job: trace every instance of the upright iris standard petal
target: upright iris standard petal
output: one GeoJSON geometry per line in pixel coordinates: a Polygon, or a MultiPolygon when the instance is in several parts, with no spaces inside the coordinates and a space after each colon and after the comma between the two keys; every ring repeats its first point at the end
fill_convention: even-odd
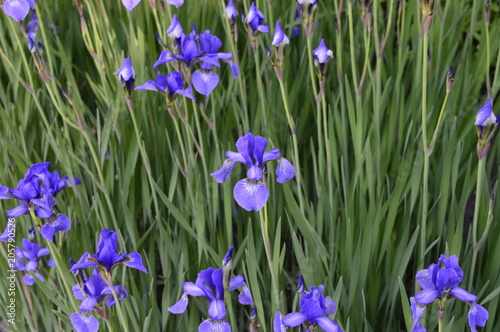
{"type": "Polygon", "coordinates": [[[5,13],[16,21],[20,21],[24,19],[27,15],[30,9],[30,6],[27,0],[8,0],[3,3],[3,9],[5,13]]]}
{"type": "Polygon", "coordinates": [[[99,328],[99,321],[94,317],[90,315],[83,314],[79,314],[75,312],[71,316],[71,322],[74,328],[77,332],[97,332],[99,328]]]}
{"type": "Polygon", "coordinates": [[[263,208],[267,201],[269,196],[269,192],[267,188],[264,183],[258,182],[250,181],[246,179],[242,179],[235,185],[233,194],[236,201],[242,208],[248,211],[256,210],[257,211],[263,208]]]}
{"type": "Polygon", "coordinates": [[[475,125],[477,126],[486,127],[484,126],[494,125],[496,122],[496,117],[492,110],[491,99],[487,99],[484,106],[480,109],[477,111],[475,125]]]}
{"type": "Polygon", "coordinates": [[[187,293],[183,293],[183,294],[180,300],[173,305],[166,309],[170,312],[174,314],[179,314],[184,313],[188,305],[188,298],[187,293]]]}
{"type": "Polygon", "coordinates": [[[122,3],[126,9],[130,12],[132,12],[135,7],[142,1],[140,0],[122,0],[122,3]]]}
{"type": "Polygon", "coordinates": [[[57,216],[46,223],[41,227],[40,231],[43,237],[47,240],[52,242],[54,234],[59,231],[67,231],[71,228],[71,224],[69,219],[66,215],[62,214],[58,214],[57,216]]]}
{"type": "Polygon", "coordinates": [[[195,89],[197,91],[201,94],[208,96],[215,88],[219,82],[219,78],[217,74],[212,72],[206,72],[198,70],[193,73],[192,78],[192,82],[195,89]]]}
{"type": "Polygon", "coordinates": [[[489,317],[488,312],[485,308],[478,304],[474,302],[472,304],[468,313],[468,320],[470,328],[472,332],[476,332],[476,326],[484,327],[489,317]]]}
{"type": "Polygon", "coordinates": [[[183,30],[181,25],[176,14],[173,15],[173,16],[171,25],[169,27],[166,32],[169,37],[174,38],[181,38],[182,34],[183,34],[183,30]]]}
{"type": "Polygon", "coordinates": [[[283,183],[291,179],[295,176],[295,170],[293,166],[287,159],[283,158],[278,158],[278,165],[276,169],[277,181],[279,183],[283,183]]]}

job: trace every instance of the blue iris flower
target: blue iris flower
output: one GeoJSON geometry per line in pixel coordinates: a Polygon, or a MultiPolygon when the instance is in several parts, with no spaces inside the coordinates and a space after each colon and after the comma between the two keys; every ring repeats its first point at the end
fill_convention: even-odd
{"type": "Polygon", "coordinates": [[[124,59],[122,65],[117,71],[114,76],[118,76],[120,79],[121,84],[125,84],[129,92],[131,91],[135,78],[135,72],[130,59],[129,57],[125,58],[124,59]]]}
{"type": "Polygon", "coordinates": [[[277,182],[283,183],[291,179],[295,176],[295,170],[292,164],[286,159],[281,157],[279,149],[274,149],[264,153],[269,140],[260,136],[254,136],[250,131],[247,135],[240,137],[236,143],[237,152],[229,151],[226,152],[227,159],[221,169],[211,174],[219,183],[223,183],[228,179],[233,168],[236,162],[243,163],[247,169],[247,177],[239,181],[236,185],[233,192],[236,202],[243,208],[248,211],[255,210],[260,210],[266,203],[268,199],[269,193],[264,181],[265,164],[269,161],[274,160],[278,160],[278,165],[276,169],[277,182]]]}
{"type": "Polygon", "coordinates": [[[262,25],[262,22],[265,18],[263,14],[260,11],[255,4],[255,2],[252,2],[251,6],[244,20],[247,24],[249,24],[252,30],[253,35],[255,35],[259,32],[265,33],[269,33],[269,28],[266,23],[262,25]]]}
{"type": "MultiPolygon", "coordinates": [[[[30,274],[25,274],[23,278],[24,283],[30,286],[34,284],[35,282],[33,275],[36,275],[41,281],[45,281],[43,277],[40,273],[39,262],[42,257],[50,254],[49,248],[42,248],[41,245],[33,243],[26,239],[22,239],[22,245],[23,249],[16,247],[16,269],[22,271],[26,271],[30,274]]],[[[47,263],[48,266],[55,266],[54,260],[49,259],[47,263]]]]}
{"type": "Polygon", "coordinates": [[[181,95],[191,99],[196,100],[192,93],[191,87],[189,86],[185,89],[183,89],[184,85],[182,78],[182,74],[175,71],[170,73],[166,77],[159,73],[158,74],[156,80],[149,80],[141,85],[136,87],[135,90],[147,90],[158,91],[164,93],[167,97],[170,102],[171,102],[175,99],[176,95],[181,95]]]}

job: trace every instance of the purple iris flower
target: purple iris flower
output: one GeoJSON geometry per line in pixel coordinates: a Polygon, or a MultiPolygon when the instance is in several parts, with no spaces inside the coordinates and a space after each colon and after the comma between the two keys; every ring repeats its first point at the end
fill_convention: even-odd
{"type": "MultiPolygon", "coordinates": [[[[183,286],[184,292],[181,299],[168,309],[171,313],[176,314],[182,313],[186,310],[188,303],[188,295],[195,296],[202,296],[206,298],[209,303],[209,307],[208,312],[209,318],[200,324],[198,330],[200,332],[210,332],[214,331],[231,332],[230,324],[224,320],[226,316],[226,309],[224,301],[223,268],[216,269],[208,268],[209,269],[200,271],[196,283],[190,282],[185,282],[183,286]]],[[[246,287],[243,276],[240,275],[230,278],[228,291],[232,291],[240,287],[246,287]]],[[[253,301],[250,292],[245,290],[239,294],[239,303],[246,305],[253,305],[253,301]]]]}
{"type": "MultiPolygon", "coordinates": [[[[332,298],[323,296],[324,285],[321,285],[317,288],[311,285],[310,291],[301,297],[300,302],[300,312],[291,313],[285,316],[282,320],[282,325],[289,327],[295,327],[303,324],[307,327],[314,326],[318,326],[328,332],[338,332],[342,331],[338,324],[324,315],[332,315],[336,310],[336,305],[332,298]]],[[[275,319],[275,328],[278,327],[275,319]]],[[[281,332],[282,329],[274,330],[281,332]]]]}
{"type": "Polygon", "coordinates": [[[273,38],[272,45],[276,47],[283,47],[289,43],[289,39],[282,29],[281,25],[279,21],[276,22],[276,27],[275,32],[273,38]]]}
{"type": "Polygon", "coordinates": [[[142,1],[140,0],[122,0],[122,3],[126,9],[130,12],[132,12],[135,7],[142,1]]]}
{"type": "Polygon", "coordinates": [[[182,79],[182,74],[175,71],[170,73],[166,77],[159,73],[155,81],[149,80],[145,83],[141,85],[136,87],[135,90],[147,90],[158,91],[164,93],[168,96],[170,101],[173,101],[176,95],[181,95],[191,99],[196,100],[192,93],[191,87],[189,85],[184,91],[184,83],[182,79]]]}
{"type": "Polygon", "coordinates": [[[175,7],[177,8],[183,5],[184,1],[185,0],[165,0],[171,5],[177,6],[175,7]]]}
{"type": "Polygon", "coordinates": [[[415,277],[423,289],[413,297],[411,309],[412,309],[414,320],[414,327],[413,332],[426,330],[420,325],[419,321],[423,314],[422,307],[438,299],[443,302],[450,298],[455,298],[469,304],[470,308],[469,313],[469,324],[472,331],[476,331],[475,326],[484,326],[488,318],[488,312],[481,306],[476,303],[478,297],[457,286],[463,280],[463,271],[458,264],[458,257],[455,255],[448,257],[441,255],[437,264],[432,264],[426,269],[419,271],[415,277]]]}
{"type": "Polygon", "coordinates": [[[313,54],[314,62],[316,66],[320,65],[324,66],[324,65],[329,59],[333,57],[333,52],[327,48],[323,38],[318,47],[312,52],[313,54]]]}
{"type": "Polygon", "coordinates": [[[13,223],[9,222],[5,228],[5,229],[0,237],[0,241],[5,242],[15,242],[15,226],[13,223]]]}
{"type": "Polygon", "coordinates": [[[477,112],[476,118],[475,125],[481,128],[481,130],[485,127],[496,124],[497,123],[497,119],[494,113],[493,112],[491,103],[491,99],[487,99],[484,106],[480,109],[477,112]]]}
{"type": "Polygon", "coordinates": [[[175,47],[177,50],[180,46],[181,38],[183,34],[183,30],[181,25],[178,19],[177,15],[173,15],[172,23],[169,27],[166,32],[168,36],[174,40],[175,47]]]}
{"type": "MultiPolygon", "coordinates": [[[[39,263],[41,257],[50,254],[49,248],[41,248],[41,245],[33,243],[26,239],[22,239],[22,245],[24,250],[19,247],[16,247],[16,269],[22,271],[27,271],[32,273],[38,277],[42,281],[44,281],[44,277],[40,274],[39,263]]],[[[27,274],[23,276],[23,280],[26,284],[31,286],[36,282],[32,274],[27,274]]],[[[50,266],[55,266],[55,264],[51,258],[46,264],[50,266]]]]}
{"type": "Polygon", "coordinates": [[[225,9],[225,10],[227,17],[231,23],[235,23],[238,15],[238,12],[236,7],[234,4],[233,0],[229,0],[229,1],[225,9]]]}
{"type": "Polygon", "coordinates": [[[276,169],[277,182],[283,183],[291,179],[295,176],[295,170],[292,164],[286,159],[281,157],[279,149],[274,149],[264,153],[269,140],[260,136],[255,136],[249,131],[247,135],[240,137],[236,143],[237,152],[230,151],[226,151],[227,158],[221,169],[211,174],[219,183],[225,182],[229,176],[236,162],[241,162],[247,167],[247,177],[239,181],[235,186],[233,194],[237,203],[243,208],[248,211],[255,210],[260,210],[266,203],[268,199],[269,193],[264,181],[265,164],[271,160],[278,160],[278,165],[276,169]]]}
{"type": "MultiPolygon", "coordinates": [[[[107,295],[112,295],[112,292],[110,288],[102,278],[96,269],[93,273],[84,283],[82,288],[76,283],[72,288],[75,298],[82,301],[79,310],[82,312],[86,312],[93,311],[95,306],[99,303],[102,303],[107,295]]],[[[114,288],[120,302],[129,295],[125,289],[125,288],[119,285],[115,285],[114,288]]],[[[110,307],[116,304],[116,302],[113,296],[109,296],[105,304],[110,307]]]]}
{"type": "Polygon", "coordinates": [[[30,5],[30,2],[26,0],[8,0],[3,3],[3,9],[5,13],[16,21],[20,21],[24,19],[27,15],[30,9],[30,7],[34,8],[34,4],[32,0],[30,5]]]}
{"type": "Polygon", "coordinates": [[[120,79],[121,84],[126,84],[127,89],[130,91],[134,82],[135,78],[135,72],[132,65],[131,61],[129,57],[125,58],[124,59],[122,65],[117,71],[114,76],[118,76],[120,79]]]}
{"type": "Polygon", "coordinates": [[[198,59],[204,53],[199,52],[197,43],[195,38],[191,35],[187,35],[183,33],[180,39],[180,50],[181,54],[172,53],[166,50],[162,51],[158,59],[153,66],[153,69],[160,65],[165,63],[172,62],[176,60],[183,62],[186,67],[190,68],[198,59]]]}
{"type": "Polygon", "coordinates": [[[117,265],[122,264],[139,270],[145,273],[148,273],[143,264],[141,255],[136,252],[118,254],[117,249],[117,233],[108,229],[103,229],[100,235],[99,241],[97,245],[97,253],[95,254],[84,253],[78,262],[71,267],[70,272],[73,272],[80,269],[88,267],[99,267],[104,272],[106,272],[106,277],[110,277],[112,269],[117,265]]]}
{"type": "Polygon", "coordinates": [[[245,22],[251,26],[253,34],[255,35],[258,31],[264,33],[269,33],[269,27],[265,24],[261,24],[264,19],[265,19],[264,15],[260,11],[255,4],[255,2],[252,2],[251,6],[247,15],[244,19],[245,22]]]}

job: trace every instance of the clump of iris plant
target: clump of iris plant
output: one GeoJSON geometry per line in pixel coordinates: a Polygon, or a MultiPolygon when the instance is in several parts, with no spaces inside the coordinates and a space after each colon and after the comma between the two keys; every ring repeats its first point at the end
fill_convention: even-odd
{"type": "Polygon", "coordinates": [[[334,301],[331,297],[325,297],[323,294],[324,286],[320,285],[317,289],[314,285],[310,287],[309,292],[303,292],[305,288],[301,276],[299,276],[299,284],[297,288],[300,294],[302,294],[300,300],[300,311],[291,313],[283,317],[279,311],[275,314],[274,325],[274,332],[285,332],[286,328],[293,327],[302,326],[306,331],[315,330],[319,327],[327,332],[344,332],[337,323],[327,316],[335,313],[336,309],[336,305],[334,301]]]}
{"type": "Polygon", "coordinates": [[[226,151],[226,159],[221,169],[211,174],[219,183],[223,183],[228,179],[233,168],[236,162],[243,163],[247,170],[247,177],[241,180],[235,185],[233,194],[236,201],[242,208],[248,211],[262,209],[268,200],[269,192],[265,184],[266,180],[266,162],[273,160],[278,160],[278,165],[276,169],[277,183],[283,183],[291,179],[295,176],[295,170],[292,164],[286,159],[281,157],[279,149],[273,149],[267,152],[264,152],[268,144],[268,140],[260,136],[255,136],[249,131],[247,135],[240,137],[236,143],[236,147],[239,152],[226,151]]]}
{"type": "MultiPolygon", "coordinates": [[[[24,271],[27,273],[23,276],[23,280],[25,284],[30,286],[35,283],[35,278],[32,276],[36,276],[39,280],[44,281],[44,278],[41,274],[41,270],[40,261],[42,257],[50,254],[49,248],[42,248],[42,246],[33,242],[27,239],[22,239],[22,248],[16,246],[16,269],[20,271],[24,271]]],[[[54,260],[50,259],[45,263],[49,266],[55,266],[54,260]]],[[[30,230],[30,237],[34,239],[34,230],[31,232],[30,230]]]]}
{"type": "Polygon", "coordinates": [[[122,65],[116,72],[115,75],[119,77],[121,84],[125,85],[128,92],[130,95],[135,79],[135,72],[130,59],[129,57],[125,58],[124,59],[122,65]]]}
{"type": "Polygon", "coordinates": [[[73,326],[78,332],[97,331],[99,327],[99,321],[89,313],[93,311],[103,318],[107,318],[107,316],[104,305],[110,307],[116,304],[115,296],[105,297],[113,294],[113,289],[119,302],[128,296],[128,294],[123,286],[117,285],[113,285],[112,276],[112,270],[117,266],[122,264],[133,268],[145,273],[149,273],[143,264],[141,256],[138,252],[124,253],[119,254],[117,250],[117,233],[108,229],[102,229],[97,246],[96,254],[84,253],[77,263],[70,259],[71,265],[70,272],[75,273],[79,283],[73,286],[73,290],[75,298],[82,301],[78,312],[71,314],[71,319],[73,326]],[[89,267],[94,268],[93,273],[89,279],[85,278],[84,274],[80,270],[89,267]]]}
{"type": "Polygon", "coordinates": [[[477,151],[479,159],[482,159],[486,157],[490,149],[492,141],[496,133],[500,119],[496,117],[492,110],[491,99],[487,99],[484,106],[477,111],[475,124],[477,128],[478,142],[477,147],[477,151]]]}
{"type": "Polygon", "coordinates": [[[238,288],[242,288],[238,298],[240,304],[247,305],[253,305],[253,300],[250,292],[244,281],[244,277],[240,275],[234,277],[230,277],[232,266],[232,257],[233,247],[231,247],[225,256],[223,262],[223,267],[217,269],[209,268],[200,272],[195,283],[186,281],[183,285],[184,292],[180,300],[167,309],[174,314],[180,314],[184,312],[188,305],[188,295],[195,297],[203,297],[209,302],[208,315],[209,317],[200,324],[198,330],[200,332],[211,332],[215,331],[224,332],[231,332],[230,324],[225,320],[226,314],[225,293],[230,292],[238,288]]]}
{"type": "Polygon", "coordinates": [[[8,0],[3,3],[3,9],[6,14],[13,19],[18,22],[24,20],[28,14],[30,9],[35,9],[34,0],[8,0]]]}
{"type": "Polygon", "coordinates": [[[153,67],[155,68],[166,63],[173,63],[182,73],[186,82],[190,85],[192,84],[196,91],[207,96],[215,89],[219,82],[219,77],[216,73],[212,71],[214,67],[220,67],[220,60],[229,63],[230,67],[233,72],[233,78],[240,74],[236,64],[228,60],[234,55],[231,53],[218,52],[222,45],[222,43],[218,37],[214,35],[208,30],[199,35],[194,25],[191,34],[186,34],[182,32],[182,27],[175,16],[173,21],[167,32],[170,38],[174,38],[174,46],[175,52],[172,52],[167,49],[163,50],[153,67]],[[200,63],[200,68],[192,72],[193,68],[196,63],[200,63]]]}
{"type": "Polygon", "coordinates": [[[427,330],[421,325],[420,320],[424,313],[426,306],[437,299],[438,303],[438,324],[441,325],[445,311],[445,305],[447,301],[454,298],[467,303],[470,307],[468,318],[470,328],[472,332],[476,332],[476,326],[484,327],[488,317],[488,313],[486,309],[477,303],[477,296],[470,293],[462,288],[458,287],[463,278],[463,271],[458,264],[458,257],[455,255],[448,257],[441,255],[437,264],[430,264],[429,267],[418,272],[416,276],[417,281],[423,289],[421,292],[410,298],[411,308],[413,316],[414,324],[412,328],[412,332],[423,332],[427,330]]]}
{"type": "MultiPolygon", "coordinates": [[[[28,170],[23,179],[19,180],[16,188],[12,188],[4,186],[0,186],[0,199],[17,199],[20,205],[12,210],[7,210],[5,213],[8,217],[13,218],[26,214],[30,214],[34,220],[37,228],[46,240],[52,241],[55,233],[59,231],[67,231],[71,227],[69,218],[65,214],[56,213],[54,210],[56,196],[63,188],[72,186],[71,180],[66,176],[62,178],[56,171],[52,172],[48,170],[50,162],[45,162],[32,165],[28,170]]],[[[79,184],[80,180],[74,176],[73,184],[79,184]]]]}

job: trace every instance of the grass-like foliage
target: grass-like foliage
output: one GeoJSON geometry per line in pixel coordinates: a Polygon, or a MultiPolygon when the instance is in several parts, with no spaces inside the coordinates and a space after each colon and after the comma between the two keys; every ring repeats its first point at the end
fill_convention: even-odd
{"type": "Polygon", "coordinates": [[[490,318],[478,331],[499,331],[500,253],[497,194],[499,144],[495,142],[497,98],[500,87],[500,14],[498,1],[320,0],[316,1],[270,0],[234,0],[226,12],[226,0],[57,0],[0,0],[0,212],[0,231],[15,232],[15,241],[0,244],[0,325],[11,331],[70,331],[76,326],[100,327],[100,331],[227,331],[279,331],[279,326],[310,325],[311,331],[420,331],[420,323],[430,331],[470,331],[469,309],[486,308],[490,318]],[[59,194],[45,178],[56,170],[62,178],[59,194]],[[8,279],[14,245],[18,247],[15,277],[8,279]],[[8,227],[9,214],[15,214],[15,229],[8,227]],[[46,161],[43,172],[29,167],[46,161]],[[14,319],[8,306],[15,299],[14,319]],[[425,280],[434,271],[440,276],[425,280]]]}

